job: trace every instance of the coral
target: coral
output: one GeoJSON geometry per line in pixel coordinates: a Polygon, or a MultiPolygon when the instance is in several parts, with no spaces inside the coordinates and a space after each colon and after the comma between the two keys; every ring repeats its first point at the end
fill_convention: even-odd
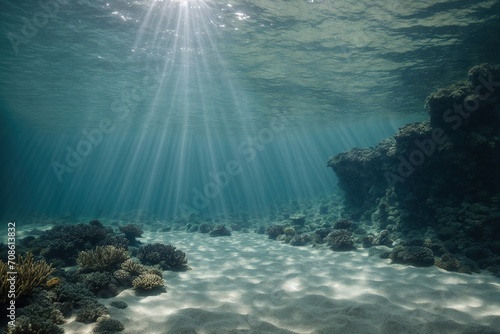
{"type": "Polygon", "coordinates": [[[58,225],[53,227],[49,230],[40,232],[38,237],[29,236],[21,241],[36,255],[42,255],[45,259],[55,263],[60,263],[64,266],[71,266],[76,264],[76,260],[79,252],[88,250],[97,246],[108,245],[113,245],[119,248],[124,248],[128,247],[128,242],[125,237],[115,235],[111,228],[106,229],[99,221],[95,220],[87,224],[65,225],[58,225]]]}
{"type": "Polygon", "coordinates": [[[133,259],[128,259],[121,264],[121,269],[126,271],[130,274],[135,274],[137,275],[141,273],[145,270],[145,266],[140,263],[140,262],[132,260],[133,259]]]}
{"type": "Polygon", "coordinates": [[[468,247],[463,250],[463,254],[468,258],[472,260],[476,260],[477,261],[486,259],[494,256],[492,252],[488,249],[484,247],[477,245],[473,245],[475,246],[468,247]]]}
{"type": "Polygon", "coordinates": [[[440,268],[449,271],[459,271],[459,270],[461,266],[461,262],[455,257],[453,255],[449,253],[445,253],[439,258],[435,261],[435,265],[440,268]]]}
{"type": "Polygon", "coordinates": [[[55,269],[44,261],[42,260],[35,261],[31,252],[28,252],[25,256],[19,255],[15,268],[16,275],[9,275],[6,273],[14,271],[14,269],[9,268],[7,264],[0,260],[0,279],[1,283],[0,298],[0,302],[6,302],[11,284],[10,278],[15,277],[15,294],[16,298],[23,296],[29,295],[35,287],[44,285],[48,277],[55,269]]]}
{"type": "Polygon", "coordinates": [[[142,290],[150,290],[159,287],[163,287],[164,285],[164,281],[161,276],[160,276],[153,274],[144,274],[140,275],[132,281],[132,285],[137,289],[142,290]]]}
{"type": "Polygon", "coordinates": [[[309,236],[305,233],[302,234],[293,236],[291,240],[289,242],[290,245],[295,246],[303,246],[308,242],[309,238],[309,236]]]}
{"type": "Polygon", "coordinates": [[[296,234],[296,232],[295,228],[291,227],[286,227],[284,230],[284,234],[288,236],[292,236],[296,234]]]}
{"type": "Polygon", "coordinates": [[[36,322],[24,316],[19,316],[16,320],[14,327],[9,326],[7,333],[10,334],[64,334],[64,330],[60,327],[48,321],[44,320],[36,322]]]}
{"type": "Polygon", "coordinates": [[[30,296],[30,304],[17,310],[17,318],[14,327],[9,326],[9,330],[8,333],[38,333],[43,334],[64,333],[64,331],[56,325],[64,324],[64,319],[63,315],[52,303],[46,291],[40,291],[30,296]]]}
{"type": "Polygon", "coordinates": [[[109,270],[129,258],[128,252],[124,249],[107,245],[109,246],[97,246],[94,250],[84,251],[80,252],[77,259],[77,263],[82,269],[87,270],[93,271],[102,270],[109,270]]]}
{"type": "Polygon", "coordinates": [[[284,234],[284,226],[280,225],[271,225],[267,227],[266,232],[266,233],[270,239],[276,240],[276,239],[279,235],[284,234]]]}
{"type": "Polygon", "coordinates": [[[118,270],[113,273],[113,275],[114,277],[119,280],[128,280],[131,276],[131,275],[128,271],[121,269],[118,270]]]}
{"type": "Polygon", "coordinates": [[[210,236],[212,237],[227,236],[231,236],[231,231],[223,224],[218,224],[220,225],[216,225],[209,233],[210,236]]]}
{"type": "Polygon", "coordinates": [[[70,303],[63,306],[67,309],[68,307],[73,308],[79,308],[90,303],[91,305],[97,301],[95,296],[84,284],[80,283],[62,283],[50,291],[53,297],[52,299],[61,304],[70,303]]]}
{"type": "Polygon", "coordinates": [[[77,310],[75,321],[83,323],[91,323],[97,321],[97,319],[101,317],[109,314],[105,306],[97,302],[89,303],[84,305],[84,306],[77,310]]]}
{"type": "Polygon", "coordinates": [[[136,238],[142,237],[143,231],[138,224],[126,224],[128,225],[120,226],[119,229],[125,236],[128,241],[132,244],[136,243],[137,242],[136,238]]]}
{"type": "Polygon", "coordinates": [[[40,237],[37,244],[43,248],[42,255],[48,259],[58,258],[64,261],[66,265],[74,265],[78,252],[84,250],[94,247],[98,245],[103,245],[109,233],[99,221],[95,220],[88,224],[66,225],[61,225],[55,226],[43,233],[40,237]]]}
{"type": "Polygon", "coordinates": [[[186,270],[190,267],[187,266],[187,258],[185,253],[171,245],[167,245],[156,243],[140,247],[138,252],[137,257],[142,263],[149,265],[160,265],[161,268],[165,270],[186,270]]]}
{"type": "Polygon", "coordinates": [[[336,229],[343,229],[350,230],[353,224],[351,220],[343,218],[340,218],[334,223],[333,228],[336,229]]]}
{"type": "Polygon", "coordinates": [[[110,302],[110,305],[116,308],[120,309],[124,309],[128,307],[128,304],[126,302],[120,301],[114,301],[110,302]]]}
{"type": "Polygon", "coordinates": [[[154,265],[156,266],[144,266],[144,269],[142,273],[147,274],[154,274],[161,277],[163,276],[163,273],[161,267],[158,265],[154,265]]]}
{"type": "Polygon", "coordinates": [[[102,243],[104,245],[110,245],[114,246],[118,248],[128,249],[129,244],[129,240],[124,236],[118,235],[112,235],[108,234],[102,243]]]}
{"type": "Polygon", "coordinates": [[[364,236],[361,240],[364,249],[365,248],[369,248],[373,246],[374,246],[374,242],[375,238],[374,236],[369,234],[369,235],[364,236]]]}
{"type": "Polygon", "coordinates": [[[111,282],[113,278],[112,274],[108,272],[91,272],[93,273],[83,274],[80,277],[81,282],[87,286],[91,291],[96,292],[104,288],[107,288],[108,286],[111,282]]]}
{"type": "Polygon", "coordinates": [[[397,245],[392,251],[389,256],[393,263],[409,264],[415,266],[430,266],[434,265],[434,256],[432,250],[426,247],[420,246],[412,246],[397,245]]]}
{"type": "Polygon", "coordinates": [[[123,324],[119,321],[114,319],[104,319],[100,321],[99,321],[93,330],[93,333],[106,334],[111,334],[116,332],[123,331],[125,328],[123,324]]]}
{"type": "Polygon", "coordinates": [[[347,230],[342,229],[338,230],[335,230],[328,234],[325,240],[332,250],[341,251],[345,251],[352,250],[356,248],[354,242],[351,232],[347,230]]]}

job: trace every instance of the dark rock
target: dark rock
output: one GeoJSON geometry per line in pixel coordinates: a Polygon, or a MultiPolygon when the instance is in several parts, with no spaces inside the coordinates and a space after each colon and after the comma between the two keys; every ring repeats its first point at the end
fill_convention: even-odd
{"type": "Polygon", "coordinates": [[[214,237],[231,236],[231,231],[223,224],[218,224],[220,225],[216,225],[209,233],[209,236],[214,237]]]}

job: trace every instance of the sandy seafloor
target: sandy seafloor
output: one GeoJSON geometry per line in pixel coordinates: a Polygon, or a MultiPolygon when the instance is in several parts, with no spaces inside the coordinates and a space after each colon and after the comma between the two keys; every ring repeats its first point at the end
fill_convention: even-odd
{"type": "MultiPolygon", "coordinates": [[[[386,334],[417,333],[458,333],[477,334],[500,333],[500,280],[487,273],[469,275],[447,272],[436,267],[420,268],[389,264],[390,260],[379,259],[379,254],[385,248],[360,249],[348,252],[334,252],[325,248],[295,247],[271,240],[264,235],[234,232],[231,237],[210,237],[205,234],[175,231],[166,233],[146,233],[140,240],[144,243],[160,242],[173,245],[187,253],[191,270],[183,272],[164,271],[167,291],[157,295],[139,296],[131,289],[123,291],[117,297],[98,300],[109,307],[111,318],[122,321],[126,327],[122,333],[178,334],[271,333],[322,333],[327,334],[382,333],[386,334]],[[129,306],[125,310],[112,307],[108,305],[113,300],[125,301],[129,306]]],[[[64,326],[66,333],[91,333],[94,325],[86,325],[76,322],[71,318],[64,326]]]]}

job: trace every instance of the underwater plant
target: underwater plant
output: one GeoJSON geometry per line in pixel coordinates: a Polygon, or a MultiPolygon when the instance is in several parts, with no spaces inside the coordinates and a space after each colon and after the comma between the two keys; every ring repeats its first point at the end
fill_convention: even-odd
{"type": "MultiPolygon", "coordinates": [[[[29,295],[35,287],[40,286],[45,284],[49,275],[52,274],[55,269],[51,264],[47,264],[44,260],[35,261],[32,253],[28,252],[25,256],[19,255],[16,266],[15,294],[16,299],[23,296],[29,295]]],[[[4,303],[7,299],[11,285],[9,280],[10,276],[6,273],[13,270],[8,270],[8,264],[0,260],[0,274],[1,280],[0,301],[4,303]]]]}
{"type": "Polygon", "coordinates": [[[125,249],[121,248],[117,248],[114,246],[106,245],[108,246],[97,246],[95,249],[87,251],[83,251],[78,254],[77,263],[82,269],[91,271],[106,270],[110,270],[115,266],[128,259],[130,255],[125,249]]]}

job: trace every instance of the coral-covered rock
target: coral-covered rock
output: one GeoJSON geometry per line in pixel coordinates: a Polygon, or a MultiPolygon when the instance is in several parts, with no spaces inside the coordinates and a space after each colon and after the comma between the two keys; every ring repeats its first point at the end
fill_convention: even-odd
{"type": "Polygon", "coordinates": [[[84,305],[84,306],[77,310],[75,321],[83,323],[92,323],[97,321],[101,317],[108,315],[109,313],[105,306],[97,302],[93,303],[89,303],[84,305]]]}
{"type": "Polygon", "coordinates": [[[309,236],[305,233],[302,234],[293,236],[288,243],[293,246],[302,246],[306,245],[309,239],[309,236]]]}
{"type": "Polygon", "coordinates": [[[59,309],[52,303],[47,292],[45,291],[40,291],[33,294],[30,298],[30,304],[26,306],[16,310],[16,317],[15,326],[9,326],[8,333],[19,334],[33,333],[48,334],[61,334],[65,332],[58,326],[65,322],[63,315],[59,309]]]}
{"type": "MultiPolygon", "coordinates": [[[[403,126],[393,138],[386,139],[374,147],[361,149],[357,148],[330,158],[328,165],[337,174],[339,186],[345,191],[344,210],[352,219],[373,220],[378,228],[405,234],[412,230],[430,229],[431,235],[439,237],[444,243],[434,242],[425,246],[438,256],[451,251],[456,257],[465,248],[477,245],[493,245],[496,241],[495,236],[500,233],[500,138],[500,67],[484,64],[471,68],[467,80],[430,94],[426,102],[429,113],[429,120],[403,126]]],[[[470,251],[466,255],[478,265],[485,268],[494,265],[491,259],[500,256],[500,248],[490,247],[493,257],[484,252],[480,255],[470,251]]]]}
{"type": "Polygon", "coordinates": [[[409,246],[397,245],[392,251],[389,256],[394,263],[406,264],[416,266],[430,266],[434,265],[434,256],[432,252],[429,248],[420,246],[409,246]]]}
{"type": "Polygon", "coordinates": [[[93,273],[82,274],[80,280],[84,284],[92,291],[95,293],[102,289],[107,289],[113,278],[112,274],[108,272],[91,272],[93,273]]]}
{"type": "Polygon", "coordinates": [[[284,234],[288,236],[293,236],[297,233],[296,232],[295,228],[291,227],[286,227],[284,230],[284,234]]]}
{"type": "Polygon", "coordinates": [[[347,251],[352,250],[356,248],[352,234],[349,230],[334,230],[330,233],[328,235],[325,239],[328,245],[332,250],[341,251],[347,251]]]}
{"type": "Polygon", "coordinates": [[[156,243],[140,247],[137,257],[142,263],[149,265],[160,265],[161,268],[165,270],[186,270],[190,268],[187,265],[187,257],[185,253],[175,247],[171,245],[167,245],[156,243]]]}
{"type": "Polygon", "coordinates": [[[133,244],[137,242],[136,238],[142,237],[142,235],[144,232],[141,227],[137,224],[128,224],[123,226],[119,227],[119,229],[125,236],[130,243],[133,244]]]}
{"type": "Polygon", "coordinates": [[[124,325],[120,321],[113,319],[104,319],[100,321],[99,321],[93,330],[93,333],[104,334],[110,334],[122,331],[125,329],[124,325]]]}
{"type": "Polygon", "coordinates": [[[268,235],[269,239],[271,239],[275,240],[279,235],[284,234],[284,231],[285,227],[281,225],[269,225],[266,230],[266,234],[268,235]]]}
{"type": "Polygon", "coordinates": [[[449,253],[445,253],[439,258],[435,261],[435,265],[440,268],[449,271],[459,271],[459,270],[461,266],[461,262],[455,257],[453,255],[449,253]]]}

